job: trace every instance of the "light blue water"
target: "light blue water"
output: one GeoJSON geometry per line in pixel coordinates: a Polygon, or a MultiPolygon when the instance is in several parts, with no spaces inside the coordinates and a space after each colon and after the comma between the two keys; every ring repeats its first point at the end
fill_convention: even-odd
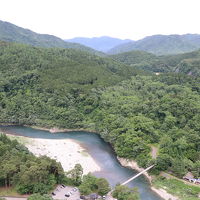
{"type": "MultiPolygon", "coordinates": [[[[59,133],[53,134],[47,131],[39,130],[31,128],[20,126],[0,126],[1,129],[9,133],[25,136],[32,138],[55,139],[62,139],[67,138],[75,140],[82,146],[87,149],[88,152],[95,160],[101,167],[101,171],[93,174],[97,176],[106,178],[113,187],[116,184],[124,181],[133,176],[137,173],[136,171],[123,167],[119,164],[116,158],[115,154],[109,144],[103,141],[98,134],[96,134],[85,132],[77,132],[59,133]]],[[[154,192],[150,190],[150,186],[148,182],[143,175],[128,184],[128,186],[133,187],[137,187],[140,193],[142,200],[161,200],[161,198],[154,193],[154,192]]]]}

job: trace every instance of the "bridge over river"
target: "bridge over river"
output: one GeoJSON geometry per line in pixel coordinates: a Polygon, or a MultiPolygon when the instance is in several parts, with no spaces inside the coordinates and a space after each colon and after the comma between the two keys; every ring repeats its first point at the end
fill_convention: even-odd
{"type": "MultiPolygon", "coordinates": [[[[132,181],[138,177],[146,172],[155,166],[156,165],[152,165],[150,166],[137,174],[130,178],[124,182],[119,185],[125,185],[132,181]]],[[[114,199],[111,194],[113,194],[111,193],[115,190],[112,190],[107,194],[106,199],[107,200],[114,200],[114,199]]]]}

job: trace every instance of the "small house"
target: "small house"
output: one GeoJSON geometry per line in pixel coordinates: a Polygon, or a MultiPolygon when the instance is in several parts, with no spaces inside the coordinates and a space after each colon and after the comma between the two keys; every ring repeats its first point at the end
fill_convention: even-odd
{"type": "Polygon", "coordinates": [[[185,180],[190,181],[194,179],[194,177],[192,173],[190,172],[189,172],[182,178],[185,180]]]}

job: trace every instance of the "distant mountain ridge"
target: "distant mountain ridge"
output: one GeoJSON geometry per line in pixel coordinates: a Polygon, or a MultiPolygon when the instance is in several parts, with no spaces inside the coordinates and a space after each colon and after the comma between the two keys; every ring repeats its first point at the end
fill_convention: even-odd
{"type": "Polygon", "coordinates": [[[81,44],[89,47],[99,51],[105,52],[105,53],[111,49],[118,45],[124,44],[128,42],[129,42],[133,41],[129,39],[121,40],[123,39],[114,38],[107,36],[104,36],[100,37],[87,38],[83,37],[78,37],[66,40],[64,41],[71,42],[79,43],[81,44]]]}
{"type": "Polygon", "coordinates": [[[109,54],[117,54],[135,50],[139,50],[144,51],[158,55],[164,55],[177,54],[189,52],[200,49],[200,35],[198,34],[186,34],[184,35],[156,35],[145,37],[146,38],[140,40],[119,45],[113,48],[108,51],[109,54]]]}
{"type": "Polygon", "coordinates": [[[51,47],[70,48],[77,49],[85,51],[99,55],[101,54],[100,52],[96,52],[96,51],[90,48],[77,43],[75,43],[67,42],[55,36],[46,34],[39,34],[27,29],[22,28],[11,23],[2,21],[0,19],[0,39],[1,41],[12,42],[27,44],[34,46],[45,47],[51,47]]]}
{"type": "Polygon", "coordinates": [[[149,36],[137,41],[130,40],[128,39],[124,40],[107,36],[90,38],[83,38],[83,37],[71,39],[66,41],[62,39],[52,35],[44,34],[39,34],[27,29],[22,28],[8,22],[0,21],[0,41],[12,42],[28,44],[33,46],[46,47],[71,48],[80,50],[88,52],[96,55],[106,57],[108,53],[109,55],[119,54],[131,51],[143,51],[157,55],[170,55],[186,53],[194,51],[200,49],[200,34],[171,35],[157,35],[149,36]]]}

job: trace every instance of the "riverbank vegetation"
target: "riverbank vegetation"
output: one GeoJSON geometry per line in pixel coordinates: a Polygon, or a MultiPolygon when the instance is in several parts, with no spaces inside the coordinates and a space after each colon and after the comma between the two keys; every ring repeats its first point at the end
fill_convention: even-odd
{"type": "Polygon", "coordinates": [[[155,187],[161,188],[165,190],[171,194],[172,194],[178,197],[182,200],[199,200],[200,188],[200,187],[196,186],[189,185],[184,183],[183,182],[176,179],[167,179],[163,177],[161,177],[154,180],[153,183],[155,187]]]}
{"type": "Polygon", "coordinates": [[[112,196],[117,199],[120,200],[138,200],[140,199],[138,193],[137,189],[135,188],[132,189],[126,186],[122,185],[116,185],[116,186],[113,192],[112,191],[112,196]]]}
{"type": "MultiPolygon", "coordinates": [[[[0,52],[0,64],[1,68],[0,79],[0,106],[1,110],[0,121],[6,123],[34,125],[46,127],[54,127],[74,129],[82,128],[99,132],[103,138],[113,146],[118,156],[136,160],[140,166],[146,167],[152,163],[156,163],[153,173],[158,173],[164,170],[169,171],[180,178],[189,171],[193,173],[195,177],[200,177],[200,156],[199,152],[200,148],[200,128],[199,124],[200,118],[200,79],[198,75],[194,76],[178,73],[166,73],[156,76],[139,71],[132,67],[114,61],[110,58],[103,58],[75,50],[53,49],[45,49],[14,44],[10,44],[2,42],[0,52]],[[159,146],[157,159],[152,159],[150,154],[152,144],[159,146]]],[[[171,57],[169,63],[178,60],[171,57]]],[[[195,65],[195,70],[199,67],[195,65]]],[[[181,65],[178,70],[181,71],[181,65]]]]}
{"type": "Polygon", "coordinates": [[[5,134],[0,134],[0,186],[4,187],[3,192],[0,191],[1,196],[5,196],[13,194],[15,196],[19,194],[34,194],[28,199],[33,199],[37,197],[40,199],[48,199],[47,195],[49,191],[53,190],[56,184],[60,183],[74,186],[78,186],[81,193],[85,195],[88,195],[95,192],[102,196],[107,194],[110,190],[110,186],[106,179],[102,178],[97,178],[91,174],[83,175],[83,169],[80,164],[76,164],[74,168],[68,172],[64,173],[63,169],[60,163],[59,163],[54,160],[44,156],[37,157],[30,153],[26,147],[15,140],[11,140],[5,134]]]}
{"type": "Polygon", "coordinates": [[[45,194],[50,190],[58,183],[63,180],[64,174],[63,170],[60,164],[53,160],[45,156],[41,157],[36,157],[31,153],[29,152],[27,148],[19,143],[15,140],[11,140],[6,136],[2,134],[0,137],[0,185],[5,187],[9,187],[13,186],[19,194],[23,194],[38,193],[45,194]]]}

